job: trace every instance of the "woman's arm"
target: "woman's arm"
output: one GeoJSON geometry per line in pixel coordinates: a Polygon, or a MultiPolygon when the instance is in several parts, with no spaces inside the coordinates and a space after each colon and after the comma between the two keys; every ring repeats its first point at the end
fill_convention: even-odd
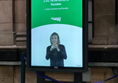
{"type": "Polygon", "coordinates": [[[46,59],[48,60],[50,57],[52,53],[52,51],[50,51],[50,47],[47,47],[46,54],[46,59]]]}
{"type": "Polygon", "coordinates": [[[59,53],[60,55],[63,59],[67,59],[67,56],[65,48],[62,44],[59,49],[60,49],[59,53]]]}

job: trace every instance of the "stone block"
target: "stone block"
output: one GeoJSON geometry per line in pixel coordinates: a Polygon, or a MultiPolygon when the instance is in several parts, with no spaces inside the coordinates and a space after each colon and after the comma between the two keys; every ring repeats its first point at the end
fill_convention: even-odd
{"type": "Polygon", "coordinates": [[[63,72],[46,72],[45,74],[48,76],[53,78],[59,81],[68,81],[73,82],[74,80],[74,74],[73,73],[63,72]]]}
{"type": "Polygon", "coordinates": [[[105,14],[111,14],[115,15],[115,0],[106,0],[108,1],[104,0],[94,0],[94,15],[105,14]]]}
{"type": "MultiPolygon", "coordinates": [[[[13,78],[13,66],[0,66],[0,78],[13,78]]],[[[1,81],[1,80],[0,80],[1,81]]],[[[1,82],[0,83],[1,83],[1,82]]]]}
{"type": "Polygon", "coordinates": [[[108,37],[109,35],[109,28],[116,26],[115,25],[115,15],[95,15],[94,18],[94,36],[97,37],[108,37]]]}
{"type": "Polygon", "coordinates": [[[15,31],[18,32],[26,32],[26,23],[15,23],[15,31]]]}
{"type": "Polygon", "coordinates": [[[9,77],[11,78],[0,78],[0,83],[13,83],[13,77],[9,77]]]}
{"type": "Polygon", "coordinates": [[[91,67],[91,81],[94,82],[104,80],[105,75],[104,77],[104,75],[107,68],[101,67],[91,67]]]}
{"type": "MultiPolygon", "coordinates": [[[[101,82],[104,83],[117,83],[118,81],[116,80],[111,80],[113,79],[107,81],[105,82],[101,82]]],[[[91,83],[94,82],[103,81],[98,79],[96,80],[91,80],[91,83]]]]}
{"type": "Polygon", "coordinates": [[[13,30],[13,24],[11,23],[0,23],[0,32],[4,32],[2,31],[6,32],[4,31],[9,32],[7,31],[12,32],[13,30]]]}
{"type": "Polygon", "coordinates": [[[114,80],[112,79],[103,83],[117,83],[118,81],[118,80],[114,80]]]}
{"type": "Polygon", "coordinates": [[[9,1],[2,0],[4,1],[0,1],[0,23],[9,22],[11,23],[12,21],[12,0],[7,0],[9,1]]]}
{"type": "Polygon", "coordinates": [[[109,38],[107,37],[96,37],[92,39],[92,44],[97,45],[108,45],[109,43],[109,38]]]}
{"type": "Polygon", "coordinates": [[[16,46],[26,46],[26,42],[16,42],[16,46]]]}
{"type": "Polygon", "coordinates": [[[21,77],[19,78],[14,77],[13,81],[15,82],[13,83],[21,83],[21,77]]]}
{"type": "Polygon", "coordinates": [[[91,83],[98,82],[99,81],[103,81],[100,79],[91,79],[91,83]]]}
{"type": "MultiPolygon", "coordinates": [[[[111,80],[113,79],[109,80],[101,83],[117,83],[118,81],[116,80],[111,80]]],[[[91,83],[96,82],[97,83],[99,81],[103,81],[98,79],[96,80],[91,80],[91,83]]]]}
{"type": "MultiPolygon", "coordinates": [[[[14,78],[17,79],[15,78],[21,78],[21,66],[15,66],[14,69],[14,78]]],[[[17,81],[19,79],[15,80],[17,81]]],[[[17,82],[15,82],[15,83],[16,83],[17,82]]]]}
{"type": "Polygon", "coordinates": [[[118,45],[118,26],[114,27],[109,28],[109,44],[112,45],[118,45]]]}
{"type": "Polygon", "coordinates": [[[0,46],[12,46],[14,41],[14,36],[12,32],[0,32],[0,46]]]}
{"type": "MultiPolygon", "coordinates": [[[[26,66],[25,71],[25,82],[28,83],[37,83],[37,78],[36,74],[32,71],[28,71],[26,66]]],[[[14,83],[21,83],[21,66],[15,66],[14,69],[14,83]]]]}
{"type": "Polygon", "coordinates": [[[15,22],[26,22],[26,0],[16,0],[15,3],[15,22]]]}
{"type": "Polygon", "coordinates": [[[109,37],[118,37],[118,27],[113,26],[115,27],[110,27],[109,30],[109,37]]]}
{"type": "MultiPolygon", "coordinates": [[[[112,76],[114,76],[114,73],[113,73],[111,68],[107,68],[105,71],[105,79],[107,79],[111,77],[112,76]]],[[[118,78],[114,78],[113,80],[112,78],[112,81],[115,80],[117,80],[118,82],[118,78]]],[[[112,82],[111,82],[111,83],[112,83],[112,82]]]]}
{"type": "Polygon", "coordinates": [[[37,83],[37,78],[26,78],[25,81],[25,83],[37,83]]]}
{"type": "Polygon", "coordinates": [[[118,45],[118,37],[117,39],[115,38],[110,37],[109,40],[109,44],[112,45],[118,45]]]}
{"type": "Polygon", "coordinates": [[[25,69],[26,73],[25,71],[25,77],[28,78],[32,79],[37,78],[37,76],[34,71],[30,71],[26,69],[28,68],[25,69]]]}

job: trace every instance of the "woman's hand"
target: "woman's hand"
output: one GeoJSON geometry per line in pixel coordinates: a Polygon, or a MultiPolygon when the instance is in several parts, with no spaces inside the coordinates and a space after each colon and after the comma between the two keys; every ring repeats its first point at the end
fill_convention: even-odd
{"type": "Polygon", "coordinates": [[[53,44],[50,49],[51,52],[54,48],[55,48],[53,44]]]}
{"type": "Polygon", "coordinates": [[[50,49],[50,51],[51,51],[56,48],[58,52],[59,50],[60,52],[60,50],[57,44],[53,44],[50,49]]]}
{"type": "Polygon", "coordinates": [[[58,52],[60,51],[60,50],[57,44],[55,45],[54,45],[58,52]]]}

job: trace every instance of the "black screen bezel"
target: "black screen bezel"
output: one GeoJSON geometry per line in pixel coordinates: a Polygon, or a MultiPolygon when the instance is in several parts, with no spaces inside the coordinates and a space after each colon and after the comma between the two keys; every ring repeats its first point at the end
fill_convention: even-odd
{"type": "Polygon", "coordinates": [[[56,69],[53,67],[47,67],[35,66],[31,66],[31,0],[27,0],[27,66],[28,70],[37,71],[54,71],[69,72],[83,72],[87,70],[88,68],[88,1],[87,0],[83,0],[83,42],[84,40],[83,45],[83,67],[77,67],[79,68],[71,67],[60,67],[57,69],[56,69]]]}

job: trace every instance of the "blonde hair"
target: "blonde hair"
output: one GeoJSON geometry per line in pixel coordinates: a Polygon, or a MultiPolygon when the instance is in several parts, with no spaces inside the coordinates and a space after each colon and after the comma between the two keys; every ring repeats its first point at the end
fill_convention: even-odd
{"type": "Polygon", "coordinates": [[[56,43],[60,44],[60,42],[59,35],[55,32],[53,33],[52,33],[50,37],[50,42],[52,46],[52,44],[51,39],[53,35],[56,35],[58,39],[58,42],[56,43]]]}

